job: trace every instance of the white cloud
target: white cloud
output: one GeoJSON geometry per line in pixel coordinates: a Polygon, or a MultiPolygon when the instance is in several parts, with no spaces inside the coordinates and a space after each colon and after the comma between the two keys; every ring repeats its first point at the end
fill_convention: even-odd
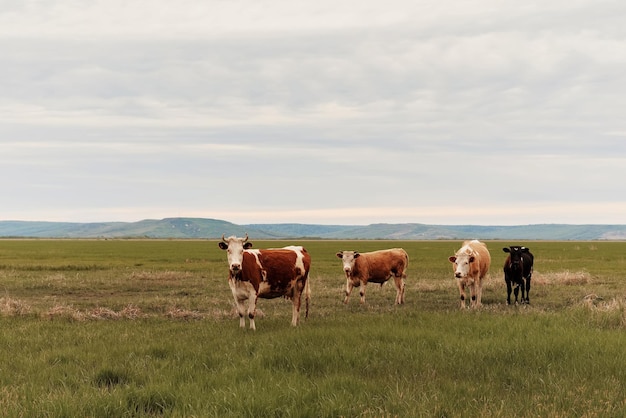
{"type": "Polygon", "coordinates": [[[242,1],[98,1],[78,3],[60,0],[5,2],[0,6],[0,49],[4,64],[0,69],[0,145],[0,176],[13,180],[0,185],[2,195],[15,196],[0,209],[0,219],[16,214],[44,219],[65,214],[66,219],[109,219],[224,214],[225,219],[249,223],[276,218],[299,222],[359,219],[363,222],[431,220],[490,223],[559,219],[559,212],[570,213],[572,222],[610,219],[599,207],[620,207],[626,192],[621,177],[626,151],[622,138],[626,129],[622,92],[626,89],[626,31],[619,18],[626,10],[626,4],[608,1],[507,2],[488,0],[465,2],[338,2],[269,1],[262,4],[242,1]]]}

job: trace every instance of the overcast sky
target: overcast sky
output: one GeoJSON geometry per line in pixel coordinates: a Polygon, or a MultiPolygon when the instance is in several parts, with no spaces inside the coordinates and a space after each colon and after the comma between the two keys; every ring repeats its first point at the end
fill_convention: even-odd
{"type": "Polygon", "coordinates": [[[182,216],[216,218],[238,223],[284,223],[359,224],[408,222],[445,224],[518,225],[540,223],[626,223],[626,3],[622,0],[462,0],[311,1],[167,0],[1,0],[0,11],[0,220],[97,221],[132,221],[182,216]]]}

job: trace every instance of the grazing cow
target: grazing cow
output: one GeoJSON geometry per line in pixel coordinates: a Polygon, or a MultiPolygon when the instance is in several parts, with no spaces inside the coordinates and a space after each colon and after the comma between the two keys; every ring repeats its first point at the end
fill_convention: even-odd
{"type": "Polygon", "coordinates": [[[507,287],[507,304],[511,304],[511,297],[512,287],[514,284],[515,303],[518,304],[518,294],[521,287],[521,303],[529,303],[529,293],[531,285],[531,278],[533,270],[534,256],[527,247],[519,246],[504,247],[502,250],[508,254],[504,264],[504,276],[507,287]]]}
{"type": "Polygon", "coordinates": [[[240,327],[244,328],[246,309],[244,303],[248,299],[247,317],[249,317],[250,329],[255,330],[255,318],[257,298],[275,298],[281,296],[292,300],[293,305],[292,320],[292,327],[299,323],[301,296],[304,290],[305,295],[306,309],[305,317],[308,317],[310,294],[310,286],[308,280],[311,258],[307,251],[302,246],[291,246],[279,249],[265,249],[251,250],[252,243],[248,242],[248,234],[244,239],[233,236],[226,238],[222,237],[222,241],[218,245],[223,250],[227,250],[227,258],[229,266],[229,284],[237,307],[240,320],[240,327]]]}
{"type": "Polygon", "coordinates": [[[485,244],[477,240],[465,241],[461,247],[454,256],[449,257],[449,261],[453,263],[455,278],[456,278],[460,294],[460,306],[462,310],[466,307],[465,300],[465,287],[469,285],[471,298],[470,307],[481,307],[482,289],[482,280],[487,275],[490,265],[491,260],[489,252],[485,244]]]}
{"type": "Polygon", "coordinates": [[[348,303],[349,297],[354,286],[358,287],[362,285],[360,289],[360,302],[365,303],[365,292],[368,282],[379,283],[382,285],[394,276],[395,285],[397,290],[395,304],[404,304],[404,297],[406,273],[409,259],[407,253],[401,248],[396,248],[392,249],[361,253],[355,251],[342,251],[335,254],[343,261],[343,267],[347,280],[344,303],[348,303]]]}

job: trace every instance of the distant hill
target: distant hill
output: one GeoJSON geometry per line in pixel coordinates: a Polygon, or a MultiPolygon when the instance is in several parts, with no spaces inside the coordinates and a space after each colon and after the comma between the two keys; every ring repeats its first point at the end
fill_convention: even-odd
{"type": "MultiPolygon", "coordinates": [[[[246,228],[223,220],[196,218],[167,218],[159,220],[144,220],[136,222],[69,223],[57,222],[5,221],[0,221],[0,237],[60,238],[187,238],[210,238],[221,237],[223,233],[239,235],[252,232],[246,228]]],[[[257,238],[271,238],[271,236],[258,232],[257,238]]]]}
{"type": "Polygon", "coordinates": [[[464,239],[543,240],[626,240],[626,225],[590,225],[544,224],[508,226],[446,225],[432,225],[413,223],[398,224],[344,225],[323,225],[290,223],[280,224],[257,224],[239,225],[223,220],[199,218],[167,218],[159,220],[144,220],[136,222],[109,222],[87,223],[13,221],[0,221],[0,237],[61,238],[144,238],[213,239],[220,238],[222,234],[243,236],[247,232],[251,238],[262,239],[304,238],[323,239],[369,239],[414,240],[464,239]]]}
{"type": "Polygon", "coordinates": [[[314,237],[324,239],[383,239],[416,240],[463,239],[505,239],[550,240],[626,240],[626,225],[580,225],[558,224],[544,224],[509,226],[446,225],[432,225],[412,223],[398,224],[381,224],[362,226],[341,226],[289,224],[253,224],[248,226],[256,230],[283,237],[314,237]]]}

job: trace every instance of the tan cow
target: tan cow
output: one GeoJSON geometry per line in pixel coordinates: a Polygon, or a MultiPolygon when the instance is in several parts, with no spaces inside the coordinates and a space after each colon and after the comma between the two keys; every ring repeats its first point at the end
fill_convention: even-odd
{"type": "Polygon", "coordinates": [[[474,308],[481,306],[482,290],[482,280],[487,275],[490,265],[491,260],[489,252],[485,244],[477,240],[465,241],[461,247],[454,256],[449,257],[449,261],[453,263],[455,278],[456,278],[460,294],[460,305],[461,309],[466,308],[465,299],[465,287],[469,285],[471,298],[470,306],[474,308]]]}
{"type": "Polygon", "coordinates": [[[291,300],[293,304],[292,325],[296,326],[299,322],[299,317],[302,293],[305,293],[306,311],[305,316],[308,317],[310,294],[310,288],[308,277],[311,262],[311,258],[307,251],[301,246],[291,246],[278,249],[267,249],[251,250],[252,243],[248,242],[247,233],[245,238],[238,238],[234,236],[226,238],[222,237],[222,241],[218,244],[220,248],[227,251],[227,258],[229,266],[229,283],[237,308],[240,319],[240,327],[244,328],[246,309],[244,302],[248,300],[247,316],[250,322],[250,329],[255,330],[255,319],[257,298],[274,298],[282,296],[291,300]]]}
{"type": "Polygon", "coordinates": [[[394,277],[395,284],[397,291],[395,303],[400,304],[404,303],[404,297],[406,273],[409,259],[407,254],[403,248],[393,248],[395,249],[381,250],[372,252],[360,253],[356,251],[342,251],[335,254],[343,261],[343,267],[347,280],[344,303],[348,303],[349,297],[353,288],[361,286],[360,291],[361,303],[365,303],[365,292],[368,282],[379,283],[382,285],[392,277],[394,277]]]}

